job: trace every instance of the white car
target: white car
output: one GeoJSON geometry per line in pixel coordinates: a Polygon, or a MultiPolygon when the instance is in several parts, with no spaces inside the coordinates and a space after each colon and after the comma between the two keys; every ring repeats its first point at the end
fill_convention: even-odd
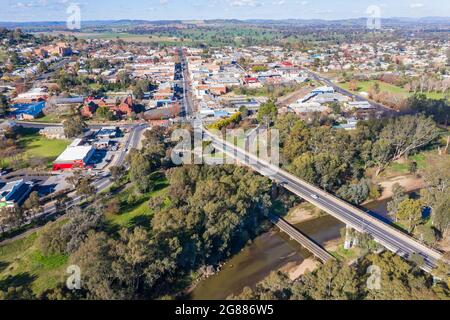
{"type": "Polygon", "coordinates": [[[318,195],[314,194],[312,194],[311,197],[316,200],[319,200],[320,198],[318,195]]]}

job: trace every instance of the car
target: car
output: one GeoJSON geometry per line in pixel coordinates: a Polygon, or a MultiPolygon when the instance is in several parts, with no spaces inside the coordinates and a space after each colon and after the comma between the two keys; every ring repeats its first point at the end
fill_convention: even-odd
{"type": "Polygon", "coordinates": [[[318,195],[314,194],[312,194],[311,197],[316,200],[319,200],[320,198],[318,195]]]}

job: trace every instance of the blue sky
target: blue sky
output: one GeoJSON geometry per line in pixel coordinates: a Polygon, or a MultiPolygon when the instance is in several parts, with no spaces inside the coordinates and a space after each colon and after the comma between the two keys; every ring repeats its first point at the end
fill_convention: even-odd
{"type": "Polygon", "coordinates": [[[366,9],[373,4],[380,7],[382,17],[399,17],[450,16],[450,7],[449,0],[291,0],[152,0],[0,0],[0,21],[65,21],[69,15],[66,11],[68,6],[72,3],[80,4],[82,20],[133,19],[155,20],[190,19],[214,19],[218,18],[227,19],[248,19],[252,18],[271,19],[284,19],[288,18],[307,19],[336,19],[362,17],[367,16],[366,9]]]}

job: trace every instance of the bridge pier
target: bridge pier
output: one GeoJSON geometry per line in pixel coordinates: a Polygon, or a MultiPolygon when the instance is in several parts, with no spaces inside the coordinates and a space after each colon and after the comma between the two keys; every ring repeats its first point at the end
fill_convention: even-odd
{"type": "Polygon", "coordinates": [[[344,245],[344,249],[348,250],[352,248],[353,246],[357,244],[357,240],[354,235],[354,231],[351,227],[347,225],[346,228],[346,232],[344,245]]]}

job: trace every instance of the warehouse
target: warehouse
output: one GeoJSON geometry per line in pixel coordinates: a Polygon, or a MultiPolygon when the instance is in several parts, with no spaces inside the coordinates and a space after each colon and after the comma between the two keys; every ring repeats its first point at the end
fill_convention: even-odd
{"type": "Polygon", "coordinates": [[[94,154],[95,150],[92,146],[84,146],[80,145],[82,140],[77,139],[56,159],[53,165],[53,169],[54,171],[70,169],[77,168],[82,168],[86,167],[89,161],[94,154]]]}

